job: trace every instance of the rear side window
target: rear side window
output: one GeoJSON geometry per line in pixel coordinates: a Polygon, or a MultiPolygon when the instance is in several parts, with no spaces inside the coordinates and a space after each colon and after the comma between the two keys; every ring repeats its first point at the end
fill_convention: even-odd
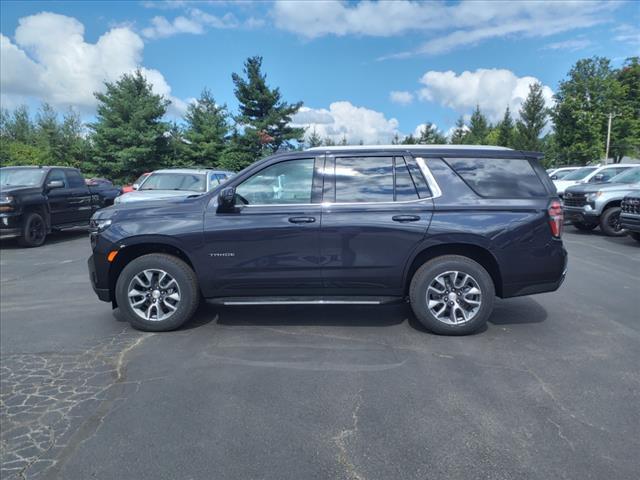
{"type": "Polygon", "coordinates": [[[461,178],[478,194],[485,197],[512,198],[540,197],[547,195],[547,191],[527,159],[485,159],[463,158],[461,159],[446,159],[446,161],[461,178]]]}
{"type": "Polygon", "coordinates": [[[343,157],[335,159],[336,202],[341,203],[368,202],[390,202],[394,201],[393,157],[343,157]]]}
{"type": "Polygon", "coordinates": [[[73,188],[86,187],[84,179],[80,174],[80,173],[74,170],[66,170],[66,175],[68,182],[69,188],[73,188]]]}

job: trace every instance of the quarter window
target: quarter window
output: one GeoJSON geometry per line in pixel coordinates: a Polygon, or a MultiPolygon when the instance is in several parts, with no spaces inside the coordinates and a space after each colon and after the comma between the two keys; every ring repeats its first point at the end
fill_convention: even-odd
{"type": "Polygon", "coordinates": [[[268,167],[246,180],[236,187],[236,194],[240,196],[240,200],[250,205],[305,204],[311,203],[311,196],[314,166],[314,158],[285,161],[268,167]]]}
{"type": "Polygon", "coordinates": [[[418,197],[415,186],[403,157],[395,157],[395,201],[409,201],[418,199],[418,197]]]}
{"type": "Polygon", "coordinates": [[[446,161],[465,182],[478,194],[485,197],[514,198],[538,197],[547,195],[546,189],[528,161],[524,159],[515,159],[463,158],[461,159],[447,159],[446,161]]]}

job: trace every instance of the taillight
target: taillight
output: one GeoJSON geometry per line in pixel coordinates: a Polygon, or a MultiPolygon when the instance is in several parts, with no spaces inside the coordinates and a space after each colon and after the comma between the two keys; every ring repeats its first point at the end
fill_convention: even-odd
{"type": "Polygon", "coordinates": [[[553,200],[548,207],[549,223],[553,237],[560,238],[562,234],[564,219],[562,208],[562,204],[557,200],[553,200]]]}

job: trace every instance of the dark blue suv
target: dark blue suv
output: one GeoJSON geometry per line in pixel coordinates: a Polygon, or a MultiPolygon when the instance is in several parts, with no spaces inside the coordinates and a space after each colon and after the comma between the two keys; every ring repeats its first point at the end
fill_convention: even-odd
{"type": "Polygon", "coordinates": [[[419,146],[394,146],[368,147],[323,147],[275,155],[258,161],[212,192],[184,199],[128,204],[102,209],[92,218],[90,279],[99,298],[118,306],[135,328],[157,331],[176,329],[193,315],[201,298],[223,305],[372,304],[408,300],[417,318],[432,331],[445,334],[467,334],[482,326],[491,314],[495,294],[503,298],[557,290],[565,277],[567,256],[560,237],[563,223],[562,209],[553,185],[539,163],[539,154],[495,147],[419,146]]]}

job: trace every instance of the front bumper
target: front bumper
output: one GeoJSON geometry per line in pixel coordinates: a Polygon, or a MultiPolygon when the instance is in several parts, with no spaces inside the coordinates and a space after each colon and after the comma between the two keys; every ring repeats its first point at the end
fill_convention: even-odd
{"type": "Polygon", "coordinates": [[[640,215],[627,214],[623,213],[620,216],[620,224],[622,228],[632,232],[640,232],[640,215]]]}
{"type": "Polygon", "coordinates": [[[13,238],[22,236],[22,215],[19,213],[4,213],[0,215],[0,239],[13,238]]]}
{"type": "Polygon", "coordinates": [[[110,302],[112,301],[110,289],[101,285],[96,267],[96,263],[94,259],[94,254],[88,260],[88,267],[91,284],[94,291],[100,300],[106,302],[110,302]]]}
{"type": "Polygon", "coordinates": [[[588,205],[583,207],[572,207],[564,205],[563,210],[565,220],[572,222],[578,222],[590,224],[598,223],[599,219],[599,213],[588,205]]]}

